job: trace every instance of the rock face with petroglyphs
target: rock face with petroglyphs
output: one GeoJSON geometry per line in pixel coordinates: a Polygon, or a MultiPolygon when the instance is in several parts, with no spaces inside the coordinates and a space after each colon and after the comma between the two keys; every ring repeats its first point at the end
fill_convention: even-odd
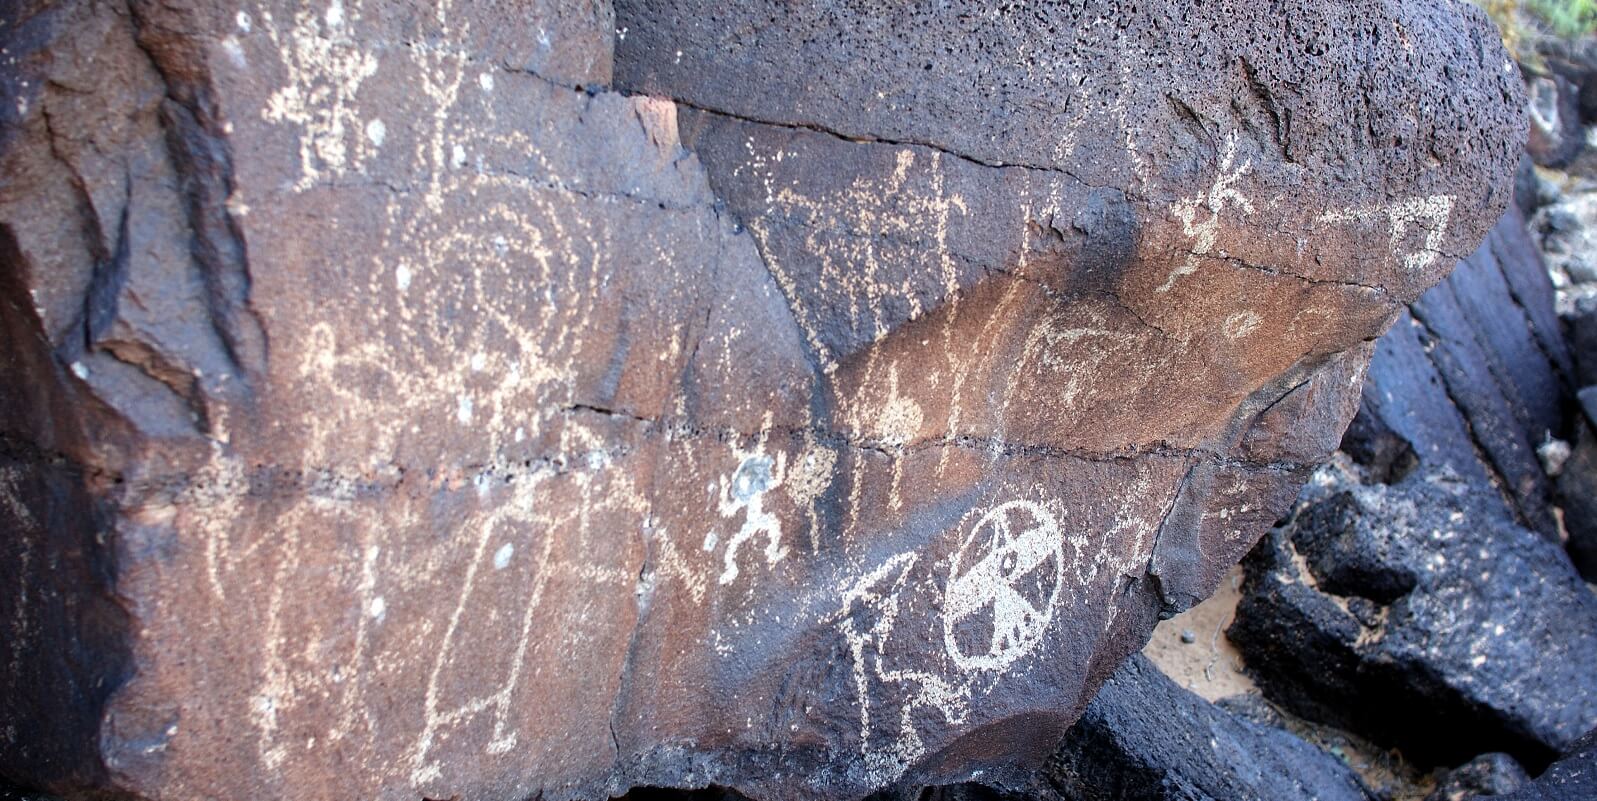
{"type": "Polygon", "coordinates": [[[1145,641],[1157,616],[1203,598],[1292,499],[1307,471],[1334,447],[1356,404],[1369,345],[1400,309],[1470,252],[1505,206],[1522,134],[1520,81],[1481,14],[1455,1],[1287,3],[1270,14],[1244,3],[897,4],[882,17],[833,2],[397,2],[79,3],[9,12],[0,24],[8,102],[0,111],[0,526],[0,560],[17,567],[0,604],[0,777],[71,793],[107,790],[145,798],[602,798],[636,785],[733,787],[761,798],[850,799],[898,782],[1004,781],[1049,752],[1106,676],[1145,641]]]}

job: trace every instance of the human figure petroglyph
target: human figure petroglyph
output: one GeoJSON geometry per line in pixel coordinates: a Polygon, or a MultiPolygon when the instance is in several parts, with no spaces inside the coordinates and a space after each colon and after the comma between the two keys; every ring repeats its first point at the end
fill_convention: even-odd
{"type": "Polygon", "coordinates": [[[889,646],[909,594],[919,589],[938,593],[937,583],[921,588],[911,577],[920,557],[913,551],[892,555],[846,588],[832,621],[847,643],[860,716],[860,750],[868,771],[876,781],[893,781],[925,754],[925,745],[913,717],[919,709],[935,709],[947,725],[961,725],[969,719],[972,699],[980,686],[990,686],[1014,663],[1035,650],[1051,623],[1067,578],[1066,545],[1079,554],[1085,541],[1067,540],[1056,515],[1039,502],[1015,499],[988,509],[963,534],[951,559],[943,597],[941,621],[948,667],[925,669],[889,646]],[[898,704],[897,726],[874,734],[872,698],[892,697],[898,704]],[[887,696],[871,694],[872,680],[895,687],[887,696]]]}
{"type": "MultiPolygon", "coordinates": [[[[361,168],[362,163],[382,145],[381,120],[362,121],[354,99],[364,81],[378,72],[378,58],[361,47],[351,33],[343,3],[336,0],[320,14],[309,8],[296,12],[291,29],[281,33],[270,12],[262,12],[262,29],[282,56],[290,81],[271,96],[262,114],[267,121],[297,125],[301,128],[299,151],[302,172],[294,187],[302,192],[327,175],[338,175],[361,168]]],[[[240,12],[240,33],[250,33],[249,16],[240,12]]],[[[234,39],[233,51],[241,52],[234,39]]]]}
{"type": "Polygon", "coordinates": [[[1251,160],[1237,161],[1238,140],[1235,131],[1227,135],[1213,183],[1207,190],[1195,196],[1182,199],[1172,205],[1171,210],[1181,224],[1183,233],[1192,242],[1182,264],[1170,273],[1163,284],[1154,291],[1161,293],[1168,292],[1182,276],[1189,275],[1196,271],[1200,258],[1216,255],[1225,256],[1213,253],[1220,231],[1221,215],[1229,205],[1249,215],[1254,212],[1253,203],[1236,186],[1242,177],[1251,171],[1251,160]]]}
{"type": "Polygon", "coordinates": [[[780,151],[773,158],[750,152],[752,170],[766,185],[770,207],[766,216],[748,222],[759,241],[771,241],[774,224],[786,220],[804,225],[804,253],[819,261],[819,287],[799,286],[795,272],[765,253],[768,264],[826,374],[834,373],[846,355],[820,337],[824,322],[800,296],[801,291],[822,288],[831,302],[848,307],[851,325],[878,340],[886,336],[901,322],[884,316],[883,310],[902,304],[908,311],[908,320],[919,319],[930,307],[921,296],[924,291],[901,279],[887,280],[886,269],[898,259],[896,241],[927,239],[939,266],[933,307],[955,294],[959,284],[954,258],[947,241],[952,215],[969,213],[963,196],[946,191],[942,153],[933,152],[922,161],[915,148],[903,147],[895,150],[893,171],[883,178],[859,177],[845,190],[812,195],[792,186],[775,187],[773,165],[783,159],[780,151]],[[925,180],[924,190],[915,182],[925,180]]]}
{"type": "Polygon", "coordinates": [[[765,453],[764,443],[760,443],[752,452],[736,451],[740,464],[731,476],[719,479],[718,512],[722,518],[735,518],[739,512],[743,512],[743,522],[726,543],[723,559],[723,569],[717,580],[720,585],[730,585],[739,576],[738,552],[742,545],[761,533],[767,538],[764,554],[768,566],[784,559],[789,550],[782,542],[781,520],[765,506],[765,495],[782,484],[786,474],[787,453],[779,450],[774,457],[765,453]]]}

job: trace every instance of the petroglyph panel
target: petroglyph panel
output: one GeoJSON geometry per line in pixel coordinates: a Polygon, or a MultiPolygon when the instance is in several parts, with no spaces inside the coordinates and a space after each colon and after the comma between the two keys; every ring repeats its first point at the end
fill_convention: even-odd
{"type": "Polygon", "coordinates": [[[0,522],[21,533],[0,546],[25,579],[0,597],[0,705],[24,715],[0,730],[0,774],[57,790],[173,797],[604,799],[634,786],[729,787],[766,799],[852,799],[898,782],[1001,781],[1043,756],[1118,662],[1145,641],[1156,617],[1200,599],[1278,513],[1351,416],[1371,336],[1482,234],[1505,200],[1516,108],[1484,24],[1439,1],[1395,9],[1355,0],[1326,11],[1406,31],[1419,66],[1403,66],[1305,12],[1301,42],[1234,8],[1138,6],[1118,34],[1094,15],[936,14],[913,4],[870,19],[825,5],[549,2],[250,2],[227,7],[135,1],[128,10],[64,2],[0,32],[19,77],[1,141],[0,324],[16,355],[0,364],[0,522]],[[1376,69],[1396,69],[1377,110],[1346,107],[1376,69]],[[1459,120],[1362,119],[1434,100],[1459,120]],[[1379,142],[1343,139],[1349,114],[1379,142]]]}

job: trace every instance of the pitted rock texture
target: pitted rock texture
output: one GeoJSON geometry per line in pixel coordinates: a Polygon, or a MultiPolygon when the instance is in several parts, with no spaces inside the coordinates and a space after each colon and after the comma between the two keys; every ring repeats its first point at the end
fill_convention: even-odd
{"type": "Polygon", "coordinates": [[[0,601],[0,707],[23,711],[0,735],[0,776],[69,793],[105,790],[152,798],[602,798],[635,786],[725,786],[763,798],[853,798],[890,785],[1000,777],[1045,757],[1103,680],[1145,641],[1157,616],[1201,599],[1285,507],[1352,417],[1370,344],[1397,311],[1472,249],[1507,204],[1522,128],[1519,81],[1484,17],[1460,2],[1346,2],[1285,9],[1285,23],[1239,5],[907,6],[887,17],[833,5],[416,2],[81,3],[28,7],[0,23],[10,104],[0,109],[0,327],[9,339],[0,374],[4,559],[23,576],[0,601]]]}
{"type": "Polygon", "coordinates": [[[1481,752],[1504,751],[1537,770],[1597,724],[1597,686],[1587,666],[1597,659],[1597,602],[1560,547],[1513,523],[1494,498],[1444,474],[1414,475],[1398,485],[1360,484],[1329,466],[1320,476],[1330,497],[1309,503],[1250,556],[1242,603],[1229,632],[1266,695],[1307,718],[1353,730],[1426,766],[1458,764],[1481,752]]]}
{"type": "Polygon", "coordinates": [[[1593,731],[1582,738],[1532,782],[1523,785],[1516,791],[1502,796],[1502,801],[1579,801],[1597,796],[1597,731],[1593,731]]]}
{"type": "Polygon", "coordinates": [[[1369,801],[1371,795],[1347,764],[1280,728],[1260,724],[1209,703],[1181,687],[1140,654],[1132,656],[1103,686],[1047,765],[1040,782],[1047,788],[1024,796],[1051,801],[1117,801],[1121,799],[1152,799],[1160,801],[1273,801],[1277,799],[1314,799],[1318,801],[1369,801]]]}
{"type": "MultiPolygon", "coordinates": [[[[1425,766],[1455,766],[1483,752],[1502,751],[1538,770],[1597,723],[1597,685],[1586,666],[1597,660],[1597,600],[1583,583],[1557,532],[1554,487],[1537,455],[1537,444],[1568,436],[1571,359],[1554,311],[1554,289],[1516,209],[1508,212],[1478,249],[1442,283],[1425,294],[1377,343],[1358,412],[1335,460],[1311,480],[1290,520],[1249,555],[1242,602],[1228,634],[1267,696],[1304,717],[1350,729],[1425,766]]],[[[1565,495],[1564,520],[1580,519],[1565,495]]],[[[1577,472],[1580,460],[1570,457],[1563,470],[1577,472]]]]}

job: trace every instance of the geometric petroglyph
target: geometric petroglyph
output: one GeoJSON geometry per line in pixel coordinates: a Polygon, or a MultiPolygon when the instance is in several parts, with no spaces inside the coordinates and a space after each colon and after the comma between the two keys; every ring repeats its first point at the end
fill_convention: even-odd
{"type": "Polygon", "coordinates": [[[1323,222],[1342,222],[1365,221],[1382,216],[1386,217],[1390,232],[1389,250],[1393,258],[1401,258],[1405,270],[1411,274],[1422,272],[1432,266],[1441,253],[1440,249],[1450,221],[1455,199],[1452,195],[1439,194],[1426,197],[1416,197],[1387,205],[1345,209],[1323,213],[1319,219],[1323,222]],[[1422,245],[1404,252],[1404,239],[1411,226],[1422,223],[1426,233],[1422,245]]]}
{"type": "Polygon", "coordinates": [[[990,510],[970,530],[953,558],[947,589],[943,623],[946,650],[961,670],[999,671],[1034,649],[1051,621],[1064,577],[1063,537],[1056,517],[1037,503],[1015,499],[990,510]]]}

